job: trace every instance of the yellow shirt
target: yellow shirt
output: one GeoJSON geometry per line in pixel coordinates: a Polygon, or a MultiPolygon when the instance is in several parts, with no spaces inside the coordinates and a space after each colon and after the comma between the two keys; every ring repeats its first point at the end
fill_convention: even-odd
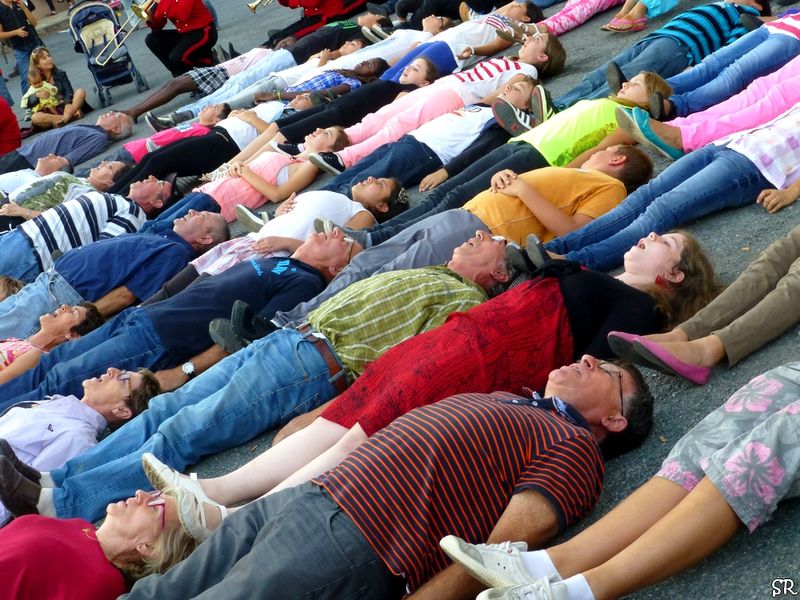
{"type": "MultiPolygon", "coordinates": [[[[520,178],[530,185],[548,201],[567,215],[582,214],[594,219],[609,211],[626,197],[626,190],[622,182],[600,171],[589,169],[577,169],[557,167],[548,167],[521,174],[520,178]]],[[[501,235],[512,241],[522,245],[529,234],[535,233],[543,243],[552,239],[556,236],[546,229],[519,198],[486,190],[479,194],[464,205],[464,209],[474,214],[496,235],[501,235]]]]}

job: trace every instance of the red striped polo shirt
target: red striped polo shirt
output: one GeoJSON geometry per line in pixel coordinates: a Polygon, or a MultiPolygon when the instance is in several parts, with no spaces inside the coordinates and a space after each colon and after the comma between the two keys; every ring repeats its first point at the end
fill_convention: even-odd
{"type": "Polygon", "coordinates": [[[525,404],[517,405],[504,402],[517,396],[502,392],[491,394],[461,394],[409,412],[373,436],[338,467],[315,479],[352,519],[391,572],[406,578],[413,591],[449,564],[437,543],[444,536],[451,533],[475,543],[486,541],[514,494],[530,489],[539,492],[552,504],[562,528],[576,522],[593,507],[601,491],[604,465],[595,439],[589,430],[572,424],[557,413],[525,404]]]}

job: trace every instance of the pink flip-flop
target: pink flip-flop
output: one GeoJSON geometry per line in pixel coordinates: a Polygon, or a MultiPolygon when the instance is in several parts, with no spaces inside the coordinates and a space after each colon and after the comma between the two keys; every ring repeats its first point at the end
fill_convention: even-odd
{"type": "Polygon", "coordinates": [[[657,343],[643,338],[633,342],[633,350],[637,352],[641,360],[636,362],[648,361],[645,364],[665,374],[679,376],[697,385],[705,385],[708,381],[712,369],[705,367],[693,365],[682,361],[670,353],[657,343]]]}
{"type": "Polygon", "coordinates": [[[629,33],[641,31],[645,29],[647,21],[646,17],[641,17],[641,18],[630,20],[623,18],[619,19],[613,19],[608,25],[606,31],[621,33],[629,33]],[[615,20],[619,21],[614,23],[615,20]]]}
{"type": "Polygon", "coordinates": [[[610,22],[604,25],[599,28],[604,31],[612,31],[612,28],[621,24],[624,24],[630,22],[622,18],[617,17],[613,17],[610,22]]]}

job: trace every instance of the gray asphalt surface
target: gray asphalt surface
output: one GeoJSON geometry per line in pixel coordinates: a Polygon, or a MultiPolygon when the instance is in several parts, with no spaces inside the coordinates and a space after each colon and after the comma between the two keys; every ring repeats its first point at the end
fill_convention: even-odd
{"type": "MultiPolygon", "coordinates": [[[[772,367],[798,359],[798,329],[794,329],[732,369],[718,368],[707,387],[699,387],[650,371],[645,373],[657,399],[655,432],[641,449],[609,463],[603,497],[583,526],[599,518],[653,474],[674,443],[699,420],[750,379],[772,367]]],[[[791,500],[781,505],[774,520],[752,535],[742,533],[716,555],[690,571],[632,596],[639,599],[672,598],[773,598],[771,582],[776,578],[794,578],[796,592],[800,592],[800,503],[791,500]]],[[[797,225],[800,207],[792,206],[773,216],[755,205],[741,209],[727,211],[687,225],[687,229],[697,235],[712,256],[721,280],[731,282],[759,252],[797,225]]],[[[647,33],[611,34],[598,30],[614,12],[608,11],[562,37],[568,52],[567,72],[547,85],[555,96],[573,86],[588,69],[594,68],[647,33]]],[[[220,43],[232,42],[242,52],[266,39],[266,31],[290,23],[296,15],[276,4],[260,10],[254,17],[241,0],[213,0],[221,19],[220,43]]],[[[43,36],[59,66],[67,71],[74,86],[87,88],[89,101],[99,107],[84,57],[72,51],[72,38],[57,23],[65,21],[61,15],[46,19],[39,28],[51,30],[43,36]]],[[[235,468],[268,447],[272,432],[232,450],[206,460],[196,467],[202,477],[221,474],[235,468]]],[[[167,81],[169,74],[147,50],[143,42],[147,30],[139,30],[128,41],[133,58],[153,89],[167,81]]],[[[132,84],[112,89],[115,109],[125,108],[141,97],[132,84]]],[[[701,3],[694,0],[680,0],[678,11],[701,3]]],[[[19,96],[18,80],[7,83],[16,100],[19,96]]],[[[134,132],[138,136],[150,133],[141,120],[134,132]]],[[[668,16],[652,21],[647,31],[668,20],[668,16]]],[[[180,98],[159,113],[184,104],[180,98]]],[[[659,170],[667,166],[664,160],[655,158],[659,170]]],[[[85,118],[92,122],[100,113],[100,109],[85,118]]],[[[559,4],[544,12],[550,15],[563,5],[559,4]]],[[[566,532],[567,537],[579,530],[579,526],[566,532]]]]}

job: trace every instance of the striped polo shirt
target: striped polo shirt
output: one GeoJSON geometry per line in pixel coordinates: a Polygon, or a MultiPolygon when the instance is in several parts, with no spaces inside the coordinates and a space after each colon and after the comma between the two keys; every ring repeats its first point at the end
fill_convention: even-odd
{"type": "Polygon", "coordinates": [[[675,17],[662,27],[643,39],[641,43],[646,40],[656,37],[669,37],[686,46],[693,63],[697,64],[710,54],[740,37],[747,32],[739,21],[740,13],[747,12],[758,15],[755,9],[726,2],[717,2],[695,7],[675,17]]]}
{"type": "Polygon", "coordinates": [[[549,410],[508,393],[498,392],[491,394],[461,394],[409,412],[370,438],[337,467],[313,480],[325,488],[357,526],[391,572],[404,577],[412,591],[449,565],[437,542],[445,535],[454,534],[476,544],[486,541],[514,494],[527,490],[537,491],[551,503],[562,529],[580,519],[593,507],[601,491],[604,467],[596,440],[589,430],[568,420],[563,411],[549,410]]]}
{"type": "Polygon", "coordinates": [[[139,230],[146,218],[144,211],[135,203],[122,196],[98,192],[88,192],[43,212],[38,216],[22,224],[18,229],[30,242],[42,270],[46,270],[53,264],[52,253],[56,250],[64,252],[104,238],[110,238],[126,233],[133,233],[139,230]]]}

